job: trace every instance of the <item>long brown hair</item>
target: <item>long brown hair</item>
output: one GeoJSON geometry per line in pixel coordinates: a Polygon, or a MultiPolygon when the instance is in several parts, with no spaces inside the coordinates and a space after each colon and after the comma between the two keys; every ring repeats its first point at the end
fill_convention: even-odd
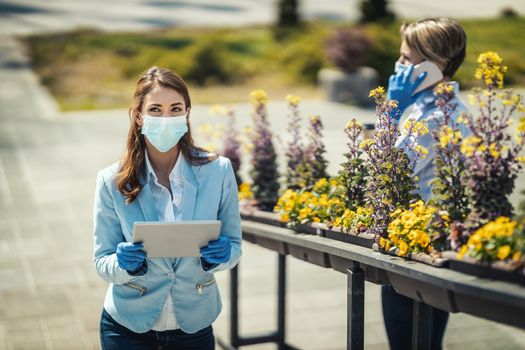
{"type": "MultiPolygon", "coordinates": [[[[187,86],[183,79],[176,73],[168,69],[159,68],[154,66],[141,76],[137,82],[132,105],[129,109],[130,123],[130,127],[127,140],[127,149],[123,156],[120,169],[117,175],[117,185],[120,192],[127,197],[126,202],[128,204],[134,201],[137,197],[142,189],[143,185],[140,181],[145,170],[145,154],[146,150],[144,137],[141,133],[141,126],[136,122],[140,117],[145,96],[156,86],[160,86],[173,89],[183,97],[187,109],[191,107],[191,102],[187,86]]],[[[201,148],[197,147],[192,137],[190,126],[188,121],[188,132],[180,139],[179,144],[181,153],[192,165],[202,165],[210,162],[216,159],[217,155],[209,153],[201,148]]]]}

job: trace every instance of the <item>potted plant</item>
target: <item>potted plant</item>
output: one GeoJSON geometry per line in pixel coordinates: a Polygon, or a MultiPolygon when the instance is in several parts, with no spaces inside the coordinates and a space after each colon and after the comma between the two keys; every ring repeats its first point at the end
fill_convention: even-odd
{"type": "Polygon", "coordinates": [[[370,67],[362,66],[372,46],[372,41],[365,35],[364,31],[358,28],[339,28],[326,40],[325,51],[327,56],[337,68],[325,68],[320,70],[318,74],[318,80],[320,85],[324,89],[329,100],[337,102],[344,102],[355,101],[360,104],[369,106],[370,102],[367,92],[377,85],[379,76],[376,70],[370,67]]]}

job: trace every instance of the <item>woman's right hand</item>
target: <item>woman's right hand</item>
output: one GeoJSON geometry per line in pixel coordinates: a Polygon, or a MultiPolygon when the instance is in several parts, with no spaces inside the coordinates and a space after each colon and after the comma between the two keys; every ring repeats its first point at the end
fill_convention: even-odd
{"type": "Polygon", "coordinates": [[[132,272],[139,270],[142,266],[146,258],[146,254],[143,250],[144,247],[142,243],[122,242],[117,245],[116,253],[118,265],[123,269],[132,272]]]}

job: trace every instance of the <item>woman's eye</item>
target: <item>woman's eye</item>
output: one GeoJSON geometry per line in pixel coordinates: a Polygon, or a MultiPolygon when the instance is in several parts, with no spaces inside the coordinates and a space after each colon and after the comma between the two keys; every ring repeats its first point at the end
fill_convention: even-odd
{"type": "Polygon", "coordinates": [[[178,107],[176,107],[172,109],[172,112],[180,112],[182,109],[178,107]]]}
{"type": "Polygon", "coordinates": [[[155,107],[148,110],[151,112],[157,112],[161,111],[157,108],[155,107]]]}

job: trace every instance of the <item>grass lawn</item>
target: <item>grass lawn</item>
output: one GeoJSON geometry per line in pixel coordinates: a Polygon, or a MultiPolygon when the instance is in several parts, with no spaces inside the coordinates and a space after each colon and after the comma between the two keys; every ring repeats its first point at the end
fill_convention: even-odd
{"type": "MultiPolygon", "coordinates": [[[[137,33],[109,33],[88,29],[81,29],[71,32],[30,36],[21,38],[31,57],[33,65],[43,84],[48,87],[57,100],[62,110],[95,109],[128,107],[137,77],[148,67],[156,65],[173,69],[186,79],[189,84],[194,103],[218,103],[246,101],[251,90],[257,88],[263,88],[269,92],[270,98],[281,99],[290,92],[307,98],[324,96],[315,84],[318,69],[331,65],[324,53],[324,42],[335,28],[353,24],[328,22],[311,22],[294,31],[284,40],[275,40],[271,26],[252,26],[241,28],[175,28],[137,33]]],[[[467,59],[456,76],[464,88],[475,86],[473,75],[479,53],[490,50],[499,52],[508,66],[507,85],[525,85],[525,17],[461,21],[468,35],[467,59]]],[[[398,56],[400,41],[398,32],[400,21],[385,25],[374,24],[365,26],[366,33],[374,42],[373,48],[365,63],[380,71],[382,85],[386,81],[398,56]]]]}

